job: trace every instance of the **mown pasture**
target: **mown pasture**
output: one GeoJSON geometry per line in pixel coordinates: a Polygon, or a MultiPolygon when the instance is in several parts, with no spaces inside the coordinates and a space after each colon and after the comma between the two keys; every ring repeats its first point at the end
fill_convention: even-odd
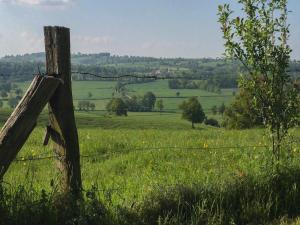
{"type": "MultiPolygon", "coordinates": [[[[227,105],[232,101],[234,89],[222,89],[219,94],[198,89],[169,89],[167,80],[157,80],[157,81],[139,84],[130,84],[125,86],[126,89],[129,96],[135,95],[140,96],[144,95],[146,92],[150,91],[154,93],[157,98],[162,98],[164,103],[164,110],[178,110],[178,105],[186,98],[194,96],[198,96],[203,108],[208,111],[213,105],[219,106],[223,103],[227,105]],[[180,92],[179,98],[176,98],[176,92],[180,92]]],[[[74,106],[77,107],[78,101],[83,100],[88,100],[96,104],[96,110],[104,110],[107,103],[112,97],[112,93],[115,92],[116,81],[73,81],[73,90],[74,106]],[[89,97],[89,93],[93,94],[89,97]]],[[[29,85],[29,81],[24,83],[17,83],[17,85],[25,91],[29,85]]]]}

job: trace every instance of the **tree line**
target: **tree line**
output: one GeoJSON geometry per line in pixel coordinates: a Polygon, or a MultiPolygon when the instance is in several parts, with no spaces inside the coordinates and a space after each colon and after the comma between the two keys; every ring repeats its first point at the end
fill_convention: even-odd
{"type": "MultiPolygon", "coordinates": [[[[188,77],[195,80],[199,80],[201,84],[197,84],[190,82],[187,84],[170,83],[170,86],[177,85],[180,89],[181,85],[193,88],[200,86],[204,89],[210,90],[214,90],[218,88],[236,88],[239,74],[245,70],[241,63],[236,60],[214,59],[190,59],[178,58],[174,59],[162,58],[140,57],[118,56],[113,56],[108,53],[101,53],[97,54],[72,54],[72,70],[98,74],[104,76],[119,76],[131,74],[144,76],[153,75],[168,77],[188,77]],[[201,80],[208,80],[207,83],[201,80]]],[[[40,71],[45,71],[44,57],[44,53],[36,53],[14,56],[7,56],[0,59],[0,74],[8,75],[10,79],[21,81],[33,79],[31,75],[40,71]]],[[[299,77],[300,73],[300,61],[291,61],[288,72],[295,77],[299,77]]],[[[99,80],[100,78],[78,74],[73,74],[73,80],[99,80]]],[[[146,82],[146,80],[138,80],[132,79],[132,82],[146,82]]]]}
{"type": "Polygon", "coordinates": [[[113,113],[120,116],[121,115],[127,115],[127,111],[132,112],[153,112],[157,103],[157,106],[160,111],[164,108],[162,100],[157,100],[155,94],[152,92],[148,92],[141,96],[124,96],[121,98],[113,98],[107,103],[106,108],[109,113],[113,113]]]}
{"type": "Polygon", "coordinates": [[[168,81],[168,85],[170,89],[199,89],[220,94],[221,92],[221,88],[219,83],[218,82],[211,79],[207,80],[195,80],[177,79],[173,79],[175,80],[170,80],[168,81]]]}

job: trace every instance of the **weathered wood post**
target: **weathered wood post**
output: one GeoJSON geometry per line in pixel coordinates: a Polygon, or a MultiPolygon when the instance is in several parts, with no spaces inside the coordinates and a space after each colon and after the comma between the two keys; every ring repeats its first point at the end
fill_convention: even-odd
{"type": "Polygon", "coordinates": [[[32,82],[29,88],[5,124],[0,132],[0,180],[2,179],[5,173],[16,156],[26,141],[36,124],[39,115],[48,102],[50,98],[53,94],[58,86],[60,82],[60,80],[53,77],[45,76],[36,76],[32,82]]]}
{"type": "Polygon", "coordinates": [[[59,168],[62,174],[61,187],[64,192],[73,194],[79,196],[82,188],[80,164],[80,155],[77,130],[75,121],[71,83],[71,67],[70,44],[70,29],[63,27],[44,27],[46,58],[46,69],[49,76],[54,76],[61,79],[64,83],[59,85],[49,102],[50,131],[51,138],[54,142],[54,150],[59,158],[59,168]]]}

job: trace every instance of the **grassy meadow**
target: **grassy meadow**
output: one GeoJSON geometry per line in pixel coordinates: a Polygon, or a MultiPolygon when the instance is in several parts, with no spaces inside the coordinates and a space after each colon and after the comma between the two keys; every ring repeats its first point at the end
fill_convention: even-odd
{"type": "MultiPolygon", "coordinates": [[[[193,130],[190,123],[181,119],[180,113],[129,113],[127,117],[110,116],[103,112],[76,112],[76,119],[78,130],[81,155],[82,176],[85,202],[80,209],[80,215],[74,216],[79,220],[73,221],[68,213],[69,208],[63,208],[58,204],[54,204],[59,183],[59,175],[55,159],[27,160],[42,157],[53,156],[51,143],[45,147],[41,145],[47,123],[47,114],[46,109],[40,117],[37,126],[5,176],[4,186],[0,191],[0,216],[6,219],[0,220],[0,225],[21,224],[86,224],[90,225],[99,224],[158,225],[167,224],[172,225],[229,224],[297,224],[296,217],[300,215],[299,203],[300,199],[300,176],[299,157],[300,149],[297,142],[286,143],[286,150],[292,152],[292,157],[284,157],[285,167],[276,172],[271,169],[271,153],[269,139],[264,129],[239,130],[229,130],[202,125],[193,130]],[[60,210],[64,210],[65,214],[63,217],[60,210]]],[[[73,82],[75,105],[78,99],[87,99],[88,92],[92,93],[92,99],[111,97],[114,82],[87,82],[73,82]]],[[[208,108],[214,105],[230,104],[232,90],[223,90],[224,97],[199,90],[179,90],[182,96],[198,96],[203,108],[208,108]],[[216,97],[200,98],[207,95],[216,97]]],[[[130,93],[142,94],[147,91],[153,91],[157,96],[174,97],[177,90],[166,89],[167,81],[158,81],[153,83],[128,86],[130,93]]],[[[182,99],[171,99],[165,98],[166,109],[175,109],[182,99]]],[[[0,124],[4,123],[11,111],[4,108],[0,114],[0,124]]],[[[96,109],[104,109],[106,101],[96,100],[96,109]]],[[[300,134],[300,130],[294,129],[290,134],[297,138],[300,134]]],[[[24,89],[29,84],[23,84],[24,89]]],[[[221,116],[216,117],[221,120],[221,116]]]]}
{"type": "MultiPolygon", "coordinates": [[[[233,97],[233,93],[234,89],[222,89],[220,94],[215,93],[202,90],[198,89],[169,89],[167,80],[159,80],[153,82],[138,84],[132,84],[126,85],[127,92],[129,96],[134,95],[142,96],[149,91],[153,92],[157,98],[162,98],[164,103],[164,110],[178,110],[178,105],[186,98],[194,96],[198,96],[199,100],[206,111],[210,110],[213,105],[220,106],[223,102],[227,105],[232,101],[233,97]],[[176,93],[180,91],[180,98],[176,98],[176,93]]],[[[88,100],[96,104],[96,110],[104,110],[107,103],[112,97],[112,93],[115,91],[116,81],[72,81],[73,89],[74,106],[77,107],[78,101],[83,100],[88,100]],[[93,94],[89,97],[89,93],[93,94]]],[[[29,85],[29,82],[25,82],[23,83],[17,83],[18,87],[19,87],[25,91],[29,85]]]]}

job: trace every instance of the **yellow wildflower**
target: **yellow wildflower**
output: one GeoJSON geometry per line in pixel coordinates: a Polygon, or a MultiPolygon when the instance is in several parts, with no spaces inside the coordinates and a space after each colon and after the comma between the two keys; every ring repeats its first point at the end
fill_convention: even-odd
{"type": "Polygon", "coordinates": [[[241,178],[245,177],[245,173],[243,171],[239,170],[237,171],[237,175],[240,179],[241,178]]]}

